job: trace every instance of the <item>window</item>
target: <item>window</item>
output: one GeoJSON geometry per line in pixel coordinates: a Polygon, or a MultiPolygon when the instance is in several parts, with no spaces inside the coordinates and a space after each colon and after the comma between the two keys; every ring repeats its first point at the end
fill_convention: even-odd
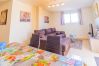
{"type": "Polygon", "coordinates": [[[71,13],[71,22],[74,23],[79,23],[80,19],[79,21],[79,14],[77,13],[71,13]]]}
{"type": "Polygon", "coordinates": [[[63,13],[63,18],[62,18],[64,23],[62,24],[71,23],[80,23],[80,12],[78,11],[74,12],[63,13]]]}
{"type": "Polygon", "coordinates": [[[66,23],[70,23],[70,14],[64,14],[64,18],[63,16],[64,19],[65,24],[66,23]]]}

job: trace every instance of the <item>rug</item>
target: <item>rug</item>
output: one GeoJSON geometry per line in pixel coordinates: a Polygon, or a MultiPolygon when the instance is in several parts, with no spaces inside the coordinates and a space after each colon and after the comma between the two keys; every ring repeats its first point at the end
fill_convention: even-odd
{"type": "Polygon", "coordinates": [[[95,59],[97,66],[99,66],[99,57],[95,57],[95,59]]]}
{"type": "Polygon", "coordinates": [[[81,51],[82,47],[82,40],[76,40],[72,42],[71,43],[71,48],[80,49],[81,51]]]}

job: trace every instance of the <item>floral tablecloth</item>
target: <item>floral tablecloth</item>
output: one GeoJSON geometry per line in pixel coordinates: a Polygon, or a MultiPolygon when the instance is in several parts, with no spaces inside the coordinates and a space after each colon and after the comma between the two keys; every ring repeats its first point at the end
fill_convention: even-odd
{"type": "Polygon", "coordinates": [[[1,52],[0,61],[0,66],[84,66],[84,64],[79,56],[74,55],[69,57],[67,57],[56,54],[46,51],[35,48],[28,46],[21,45],[17,44],[19,45],[15,44],[11,44],[13,45],[10,45],[5,49],[1,52]]]}

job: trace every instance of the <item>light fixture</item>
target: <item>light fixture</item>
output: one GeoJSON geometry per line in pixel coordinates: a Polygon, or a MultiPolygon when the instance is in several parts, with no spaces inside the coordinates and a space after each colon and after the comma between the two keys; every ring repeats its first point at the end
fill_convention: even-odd
{"type": "Polygon", "coordinates": [[[52,7],[55,7],[55,5],[52,5],[52,7]]]}
{"type": "Polygon", "coordinates": [[[58,4],[56,4],[56,6],[61,6],[58,4]]]}
{"type": "Polygon", "coordinates": [[[48,6],[49,8],[53,7],[57,7],[65,5],[64,3],[60,3],[56,4],[53,4],[48,6]]]}
{"type": "Polygon", "coordinates": [[[50,8],[52,6],[47,6],[50,8]]]}
{"type": "Polygon", "coordinates": [[[64,4],[65,3],[61,3],[62,7],[64,4]]]}

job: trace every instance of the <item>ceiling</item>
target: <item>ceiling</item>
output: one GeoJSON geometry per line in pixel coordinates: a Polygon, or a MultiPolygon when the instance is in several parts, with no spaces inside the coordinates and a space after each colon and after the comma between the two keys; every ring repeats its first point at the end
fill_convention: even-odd
{"type": "MultiPolygon", "coordinates": [[[[42,6],[46,9],[50,11],[63,11],[68,10],[81,8],[89,6],[93,3],[93,0],[18,0],[20,1],[31,4],[32,6],[33,4],[42,6]],[[62,3],[62,2],[66,4],[63,6],[56,7],[50,8],[48,8],[48,5],[54,5],[52,4],[62,3]]],[[[6,1],[9,1],[7,0],[0,0],[0,4],[6,1]]]]}
{"type": "Polygon", "coordinates": [[[68,10],[81,8],[89,6],[93,3],[93,0],[42,0],[40,3],[40,0],[39,1],[39,3],[47,9],[51,11],[63,11],[68,10]],[[48,8],[48,5],[57,4],[57,3],[61,3],[62,2],[66,4],[63,6],[56,7],[48,8]]]}
{"type": "Polygon", "coordinates": [[[93,2],[93,0],[22,0],[22,1],[32,4],[34,4],[42,6],[48,10],[51,11],[63,11],[68,10],[81,8],[89,6],[91,6],[91,5],[93,2]],[[54,7],[52,8],[48,8],[48,5],[54,5],[52,4],[62,3],[62,2],[66,4],[64,6],[54,7]]]}

